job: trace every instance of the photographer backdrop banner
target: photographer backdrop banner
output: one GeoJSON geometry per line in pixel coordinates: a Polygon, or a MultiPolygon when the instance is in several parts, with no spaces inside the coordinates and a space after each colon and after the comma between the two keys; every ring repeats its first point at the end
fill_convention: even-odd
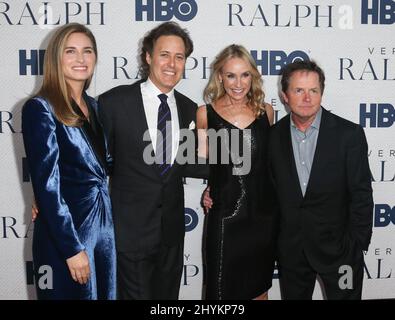
{"type": "MultiPolygon", "coordinates": [[[[395,109],[394,87],[395,73],[395,0],[335,0],[330,1],[307,0],[285,1],[249,0],[166,0],[38,1],[34,0],[24,1],[7,0],[0,2],[0,57],[1,65],[0,86],[1,90],[0,109],[0,299],[35,299],[31,249],[33,225],[31,221],[32,188],[29,180],[21,132],[21,107],[28,97],[36,92],[42,81],[43,54],[51,32],[58,26],[70,22],[77,22],[87,25],[97,37],[99,55],[97,68],[89,93],[95,97],[114,86],[131,83],[139,79],[138,58],[140,42],[145,33],[163,21],[171,20],[188,29],[194,42],[195,50],[187,60],[185,74],[177,89],[201,105],[203,101],[202,93],[210,74],[210,63],[222,48],[233,43],[244,45],[254,56],[264,80],[265,100],[273,105],[277,121],[287,113],[279,98],[279,71],[283,65],[296,59],[313,59],[325,70],[327,81],[322,105],[334,113],[363,126],[369,143],[369,157],[374,191],[373,234],[371,245],[365,256],[366,263],[363,292],[363,299],[395,298],[395,206],[395,137],[394,133],[395,109]]],[[[204,217],[200,204],[201,193],[205,186],[205,180],[185,179],[186,202],[185,217],[186,227],[184,269],[180,295],[180,299],[201,299],[203,282],[202,252],[201,248],[204,217]]],[[[281,299],[276,271],[273,288],[269,291],[270,299],[281,299]]],[[[313,298],[323,299],[318,281],[313,298]]]]}

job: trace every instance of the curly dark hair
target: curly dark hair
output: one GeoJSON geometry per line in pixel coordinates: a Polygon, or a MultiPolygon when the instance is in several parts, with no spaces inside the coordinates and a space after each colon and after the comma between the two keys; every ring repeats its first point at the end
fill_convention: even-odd
{"type": "Polygon", "coordinates": [[[187,30],[180,27],[177,23],[170,21],[161,24],[150,31],[148,33],[143,39],[140,57],[140,71],[143,79],[148,78],[150,67],[146,59],[146,53],[152,54],[155,43],[159,37],[164,36],[178,36],[183,40],[185,48],[185,56],[188,57],[193,51],[193,43],[191,39],[187,30]]]}

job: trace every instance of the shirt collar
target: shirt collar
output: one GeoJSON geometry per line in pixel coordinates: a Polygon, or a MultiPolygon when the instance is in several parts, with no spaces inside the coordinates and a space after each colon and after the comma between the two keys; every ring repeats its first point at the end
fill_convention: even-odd
{"type": "Polygon", "coordinates": [[[320,106],[319,110],[316,115],[315,120],[314,118],[312,125],[311,123],[311,127],[315,128],[315,129],[319,130],[321,119],[322,113],[322,109],[320,106]]]}
{"type": "MultiPolygon", "coordinates": [[[[316,115],[312,123],[309,128],[313,128],[317,130],[319,130],[322,114],[322,107],[320,107],[319,110],[316,115]]],[[[293,128],[297,129],[297,128],[292,118],[292,113],[291,111],[290,119],[290,123],[293,128]]]]}
{"type": "MultiPolygon", "coordinates": [[[[147,79],[142,85],[144,85],[147,92],[151,97],[154,97],[158,99],[158,95],[162,93],[158,87],[153,83],[149,77],[147,79]]],[[[174,89],[173,89],[169,92],[165,94],[168,96],[168,101],[171,100],[172,102],[175,98],[174,97],[174,89]]]]}

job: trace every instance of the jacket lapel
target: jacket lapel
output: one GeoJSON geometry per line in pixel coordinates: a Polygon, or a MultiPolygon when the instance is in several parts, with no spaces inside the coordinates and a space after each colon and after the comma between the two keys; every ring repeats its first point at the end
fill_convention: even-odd
{"type": "Polygon", "coordinates": [[[334,135],[332,134],[332,130],[336,125],[330,113],[326,109],[322,108],[322,113],[321,120],[318,137],[311,170],[309,180],[307,187],[305,196],[308,196],[310,190],[315,190],[319,182],[319,178],[325,170],[325,164],[327,160],[327,155],[331,152],[328,148],[333,140],[334,135]]]}
{"type": "MultiPolygon", "coordinates": [[[[139,81],[132,88],[128,96],[124,96],[124,104],[127,115],[130,120],[130,129],[132,134],[136,136],[141,143],[142,152],[141,156],[143,157],[143,152],[148,148],[149,152],[154,155],[154,152],[151,138],[148,132],[148,125],[144,108],[144,105],[141,92],[141,88],[140,86],[143,81],[139,81]],[[143,139],[145,133],[148,134],[144,137],[147,139],[143,139]]],[[[153,164],[149,166],[157,177],[161,179],[161,177],[157,165],[153,164]]],[[[136,146],[130,146],[132,148],[136,146]]]]}
{"type": "Polygon", "coordinates": [[[301,200],[303,199],[303,195],[301,189],[294,156],[291,136],[290,127],[290,113],[283,125],[282,131],[282,142],[281,144],[283,149],[283,153],[285,158],[287,162],[287,167],[289,171],[292,182],[293,187],[297,193],[297,197],[301,200]]]}
{"type": "MultiPolygon", "coordinates": [[[[141,137],[142,146],[142,150],[145,150],[146,148],[150,148],[150,150],[154,155],[154,152],[151,139],[149,135],[147,141],[143,141],[144,132],[148,132],[148,125],[145,113],[143,101],[141,92],[140,85],[143,81],[139,81],[132,89],[129,96],[125,96],[124,99],[125,110],[127,110],[127,115],[130,120],[130,122],[134,128],[132,129],[133,133],[138,135],[138,137],[141,137]]],[[[174,91],[175,98],[176,102],[179,125],[179,130],[186,128],[185,118],[182,106],[182,99],[180,98],[180,94],[176,91],[174,91]]],[[[179,165],[175,161],[170,169],[168,174],[166,175],[166,179],[170,177],[174,172],[179,165]]],[[[163,179],[163,178],[160,174],[159,167],[154,164],[150,166],[155,173],[158,178],[163,179]]],[[[183,142],[179,140],[178,144],[180,145],[183,142]]]]}
{"type": "MultiPolygon", "coordinates": [[[[180,94],[175,90],[174,89],[174,94],[176,103],[178,118],[178,126],[180,131],[186,128],[186,125],[184,121],[185,118],[182,106],[182,102],[180,96],[180,94]]],[[[180,148],[179,147],[180,145],[183,141],[178,140],[178,147],[176,156],[175,160],[173,164],[169,170],[169,175],[168,173],[166,177],[170,177],[175,171],[179,166],[179,165],[176,161],[180,148]]]]}

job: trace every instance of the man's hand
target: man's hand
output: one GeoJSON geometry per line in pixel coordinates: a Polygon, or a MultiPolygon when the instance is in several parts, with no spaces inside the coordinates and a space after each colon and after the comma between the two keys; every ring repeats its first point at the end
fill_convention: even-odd
{"type": "Polygon", "coordinates": [[[204,209],[204,212],[207,214],[211,208],[213,204],[213,202],[210,196],[210,187],[208,186],[203,193],[202,200],[202,205],[204,209]]]}
{"type": "Polygon", "coordinates": [[[90,272],[89,261],[88,257],[85,251],[82,251],[77,254],[71,257],[66,260],[70,273],[74,281],[75,281],[81,284],[86,284],[90,276],[90,272]]]}

